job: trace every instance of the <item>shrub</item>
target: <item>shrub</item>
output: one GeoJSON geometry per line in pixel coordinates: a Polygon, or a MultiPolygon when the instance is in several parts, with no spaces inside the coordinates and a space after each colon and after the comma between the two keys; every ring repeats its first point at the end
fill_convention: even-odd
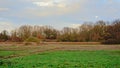
{"type": "Polygon", "coordinates": [[[120,41],[115,39],[109,39],[102,42],[104,44],[120,44],[120,41]]]}
{"type": "Polygon", "coordinates": [[[40,43],[40,39],[39,39],[35,37],[30,37],[26,39],[25,42],[31,42],[40,43]]]}
{"type": "Polygon", "coordinates": [[[30,42],[26,42],[23,44],[28,45],[34,45],[30,42]]]}

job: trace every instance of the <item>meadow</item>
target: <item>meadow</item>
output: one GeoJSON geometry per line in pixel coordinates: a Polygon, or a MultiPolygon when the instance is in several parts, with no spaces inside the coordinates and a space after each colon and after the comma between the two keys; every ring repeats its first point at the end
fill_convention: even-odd
{"type": "Polygon", "coordinates": [[[0,68],[120,68],[120,45],[103,45],[99,44],[93,45],[85,45],[73,44],[69,45],[65,44],[56,44],[50,43],[50,44],[32,45],[14,44],[0,44],[0,68]]]}

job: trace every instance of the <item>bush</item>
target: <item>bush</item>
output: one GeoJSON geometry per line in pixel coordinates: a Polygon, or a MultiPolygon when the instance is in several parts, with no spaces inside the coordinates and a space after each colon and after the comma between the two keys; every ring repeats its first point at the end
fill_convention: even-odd
{"type": "Polygon", "coordinates": [[[102,42],[104,44],[120,44],[120,41],[115,39],[109,39],[102,42]]]}
{"type": "Polygon", "coordinates": [[[25,42],[33,42],[40,43],[40,39],[39,39],[35,37],[30,37],[26,39],[25,42]]]}
{"type": "Polygon", "coordinates": [[[23,44],[28,45],[34,45],[30,42],[26,42],[23,44]]]}
{"type": "Polygon", "coordinates": [[[15,64],[13,62],[6,60],[0,60],[0,66],[8,66],[8,67],[12,65],[13,64],[15,64]]]}

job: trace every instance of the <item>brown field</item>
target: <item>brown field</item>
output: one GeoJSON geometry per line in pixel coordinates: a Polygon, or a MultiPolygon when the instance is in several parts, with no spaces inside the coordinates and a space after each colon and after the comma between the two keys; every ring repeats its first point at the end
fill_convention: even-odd
{"type": "Polygon", "coordinates": [[[3,43],[4,42],[0,43],[0,50],[27,50],[28,49],[32,51],[33,50],[34,51],[35,50],[39,51],[54,50],[119,50],[120,49],[120,45],[114,45],[110,44],[112,45],[107,45],[101,44],[98,42],[44,42],[39,44],[33,43],[28,43],[26,46],[26,43],[17,43],[9,42],[3,43]]]}
{"type": "Polygon", "coordinates": [[[27,44],[29,45],[25,45],[25,43],[16,43],[8,42],[10,43],[6,42],[8,43],[0,43],[0,51],[18,51],[18,53],[13,55],[13,54],[3,58],[10,58],[19,56],[23,56],[31,54],[38,53],[46,51],[50,51],[63,50],[91,50],[89,51],[94,50],[120,50],[120,45],[103,45],[97,42],[88,42],[90,43],[86,42],[82,42],[84,43],[78,42],[79,43],[71,42],[58,42],[60,43],[54,42],[46,42],[38,44],[32,43],[27,44]]]}

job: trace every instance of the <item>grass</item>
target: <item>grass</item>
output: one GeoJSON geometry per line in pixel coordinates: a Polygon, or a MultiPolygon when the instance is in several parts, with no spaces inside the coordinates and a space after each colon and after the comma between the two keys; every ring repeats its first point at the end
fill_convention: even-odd
{"type": "Polygon", "coordinates": [[[2,57],[12,55],[19,53],[16,51],[0,51],[0,56],[4,56],[2,57]]]}
{"type": "Polygon", "coordinates": [[[0,68],[120,68],[120,50],[106,50],[108,51],[104,50],[100,50],[102,51],[52,51],[44,52],[36,54],[32,54],[27,56],[12,58],[8,59],[0,60],[0,68]]]}

